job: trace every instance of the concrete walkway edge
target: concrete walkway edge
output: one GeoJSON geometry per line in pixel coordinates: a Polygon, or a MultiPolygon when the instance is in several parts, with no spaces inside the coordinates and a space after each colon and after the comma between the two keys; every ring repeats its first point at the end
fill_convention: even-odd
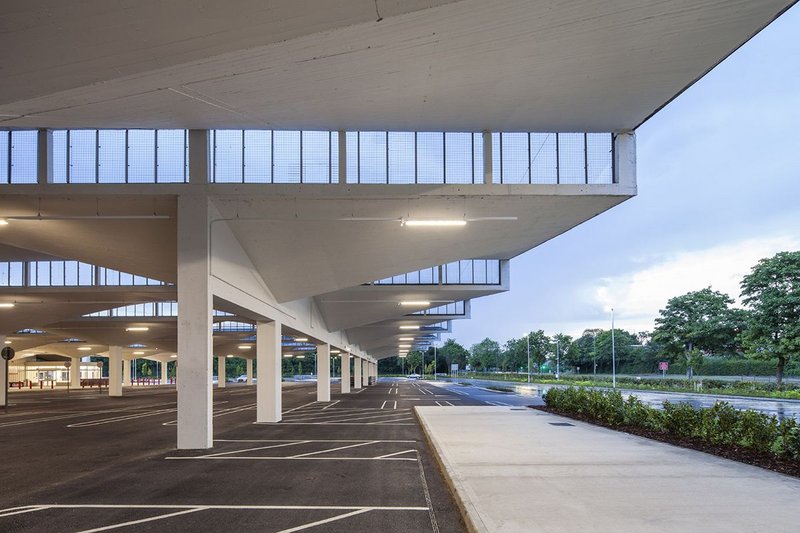
{"type": "Polygon", "coordinates": [[[432,455],[435,459],[442,474],[460,511],[467,529],[472,533],[488,533],[489,529],[485,525],[478,511],[472,503],[463,497],[466,490],[456,472],[457,471],[449,462],[441,445],[436,438],[424,417],[420,416],[418,409],[414,407],[414,414],[423,430],[423,434],[432,451],[432,455]]]}

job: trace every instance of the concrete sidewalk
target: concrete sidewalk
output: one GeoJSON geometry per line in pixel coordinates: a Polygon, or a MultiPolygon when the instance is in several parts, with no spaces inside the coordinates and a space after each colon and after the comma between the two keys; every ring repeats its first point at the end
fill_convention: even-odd
{"type": "Polygon", "coordinates": [[[736,462],[529,409],[515,411],[505,407],[416,407],[416,412],[464,512],[468,526],[475,531],[508,532],[571,532],[582,531],[635,532],[798,531],[800,520],[800,480],[736,462]]]}

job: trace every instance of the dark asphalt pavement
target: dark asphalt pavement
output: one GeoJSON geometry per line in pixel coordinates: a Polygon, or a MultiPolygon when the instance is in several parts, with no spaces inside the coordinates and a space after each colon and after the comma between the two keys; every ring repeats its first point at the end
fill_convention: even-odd
{"type": "MultiPolygon", "coordinates": [[[[315,383],[284,383],[284,420],[277,424],[255,424],[255,388],[242,385],[215,390],[215,447],[207,451],[175,451],[175,388],[126,389],[123,398],[110,398],[95,391],[73,391],[67,401],[64,391],[11,393],[8,415],[0,415],[0,445],[6,454],[0,466],[0,531],[165,531],[303,531],[460,532],[465,530],[456,506],[428,448],[411,408],[416,405],[478,405],[486,402],[476,397],[426,383],[382,380],[376,385],[345,396],[334,392],[330,403],[315,403],[315,383]]],[[[489,392],[494,397],[507,396],[489,392]]]]}

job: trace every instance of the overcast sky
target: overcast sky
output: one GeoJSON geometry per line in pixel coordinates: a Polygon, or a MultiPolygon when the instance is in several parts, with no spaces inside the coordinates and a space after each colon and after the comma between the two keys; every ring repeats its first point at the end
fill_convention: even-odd
{"type": "Polygon", "coordinates": [[[635,331],[651,331],[658,312],[670,297],[709,286],[738,299],[740,278],[761,258],[786,250],[800,250],[800,6],[795,6],[637,130],[638,196],[511,261],[511,292],[472,301],[472,320],[454,322],[453,337],[467,347],[488,336],[501,342],[539,328],[550,334],[563,332],[576,336],[589,327],[610,328],[610,307],[614,307],[617,327],[635,331]]]}

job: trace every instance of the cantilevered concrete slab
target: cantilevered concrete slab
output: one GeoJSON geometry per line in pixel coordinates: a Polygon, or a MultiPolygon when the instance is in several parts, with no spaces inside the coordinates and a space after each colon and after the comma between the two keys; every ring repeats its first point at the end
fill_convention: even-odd
{"type": "Polygon", "coordinates": [[[98,9],[93,3],[66,6],[59,0],[20,2],[4,9],[0,45],[4,52],[4,83],[0,92],[0,123],[14,127],[49,127],[272,128],[277,129],[435,131],[622,131],[632,129],[728,55],[792,4],[793,0],[678,0],[666,2],[632,2],[625,0],[581,0],[566,2],[499,0],[426,1],[334,0],[259,2],[236,0],[200,8],[190,0],[174,0],[166,6],[153,0],[98,9]]]}
{"type": "Polygon", "coordinates": [[[504,407],[416,407],[416,413],[474,532],[523,532],[628,531],[673,532],[761,531],[790,532],[796,531],[800,513],[796,503],[800,495],[800,480],[780,474],[702,453],[528,409],[514,410],[504,407]]]}

